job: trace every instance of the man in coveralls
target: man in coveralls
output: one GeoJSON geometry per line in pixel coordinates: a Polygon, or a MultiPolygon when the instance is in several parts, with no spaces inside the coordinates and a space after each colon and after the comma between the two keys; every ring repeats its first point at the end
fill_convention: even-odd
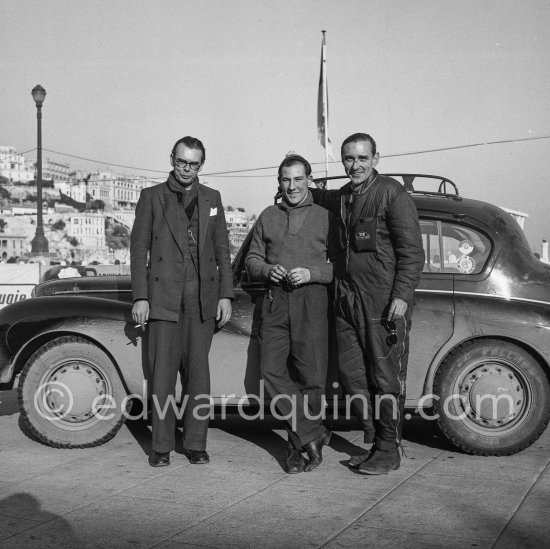
{"type": "Polygon", "coordinates": [[[363,424],[365,443],[374,443],[369,453],[352,457],[348,464],[364,474],[385,474],[400,467],[399,450],[404,409],[409,338],[414,290],[419,281],[424,262],[424,255],[417,211],[411,198],[402,185],[393,179],[379,174],[375,169],[379,159],[375,141],[368,134],[358,133],[347,138],[341,146],[341,158],[350,182],[337,190],[312,190],[314,201],[328,209],[340,218],[337,224],[340,245],[335,258],[335,321],[339,370],[343,387],[350,397],[354,412],[363,424]]]}
{"type": "Polygon", "coordinates": [[[269,289],[262,303],[261,350],[261,372],[267,392],[275,401],[278,411],[284,418],[288,436],[288,449],[286,467],[288,473],[311,471],[322,462],[322,446],[327,443],[331,435],[322,424],[323,400],[328,364],[328,285],[333,279],[333,266],[327,262],[329,226],[331,215],[327,210],[314,204],[307,187],[311,180],[311,166],[303,157],[293,154],[286,157],[279,167],[278,178],[283,201],[263,211],[254,226],[249,251],[246,258],[246,266],[251,279],[268,282],[269,289]],[[307,453],[309,460],[304,464],[302,449],[307,453]]]}
{"type": "Polygon", "coordinates": [[[191,464],[204,464],[209,462],[206,445],[209,414],[203,413],[209,404],[210,381],[208,358],[216,321],[222,327],[231,317],[231,300],[234,296],[228,238],[223,206],[219,192],[199,184],[198,174],[205,160],[205,148],[200,140],[187,136],[175,142],[170,158],[173,169],[166,182],[142,191],[136,209],[136,215],[131,237],[131,274],[134,305],[132,312],[133,320],[143,328],[149,321],[149,364],[152,375],[152,416],[153,450],[148,463],[155,467],[169,465],[169,455],[175,446],[175,411],[172,405],[178,370],[181,374],[184,395],[188,396],[183,418],[184,424],[183,448],[191,464]]]}

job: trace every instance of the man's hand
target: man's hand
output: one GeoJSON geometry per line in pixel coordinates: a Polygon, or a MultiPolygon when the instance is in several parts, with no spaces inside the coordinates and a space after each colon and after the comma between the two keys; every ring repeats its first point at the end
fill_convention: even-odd
{"type": "Polygon", "coordinates": [[[394,298],[391,303],[387,316],[388,320],[394,320],[402,317],[405,315],[408,305],[405,301],[399,298],[394,298]]]}
{"type": "Polygon", "coordinates": [[[142,331],[145,331],[145,323],[147,322],[149,315],[149,302],[146,300],[139,300],[134,303],[132,310],[132,317],[135,323],[140,326],[142,331]]]}
{"type": "Polygon", "coordinates": [[[227,298],[223,298],[218,300],[216,320],[219,328],[223,327],[231,318],[232,310],[231,300],[227,298]]]}
{"type": "Polygon", "coordinates": [[[276,283],[280,283],[282,279],[286,276],[287,272],[287,271],[282,265],[278,264],[276,264],[270,269],[268,277],[270,281],[276,283]]]}
{"type": "Polygon", "coordinates": [[[309,270],[310,269],[297,267],[288,271],[286,279],[292,284],[296,286],[309,283],[311,280],[311,274],[309,270]]]}

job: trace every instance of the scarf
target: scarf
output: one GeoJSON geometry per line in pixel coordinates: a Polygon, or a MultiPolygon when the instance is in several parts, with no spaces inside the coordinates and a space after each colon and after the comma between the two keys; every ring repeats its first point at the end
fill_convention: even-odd
{"type": "Polygon", "coordinates": [[[177,181],[172,172],[170,172],[167,182],[169,190],[177,195],[178,204],[182,204],[188,218],[189,220],[192,216],[197,203],[198,189],[198,177],[195,177],[192,183],[187,187],[188,191],[182,184],[177,181]]]}

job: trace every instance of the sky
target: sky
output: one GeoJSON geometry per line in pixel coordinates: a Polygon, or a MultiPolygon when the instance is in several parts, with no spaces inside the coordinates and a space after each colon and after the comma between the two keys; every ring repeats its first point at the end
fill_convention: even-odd
{"type": "MultiPolygon", "coordinates": [[[[43,141],[44,157],[89,171],[111,169],[120,173],[157,177],[161,182],[170,169],[169,154],[174,141],[186,134],[201,138],[208,153],[201,180],[221,192],[224,203],[256,214],[271,203],[277,184],[274,169],[216,176],[209,173],[277,166],[290,149],[308,158],[323,176],[324,151],[317,136],[317,99],[322,31],[326,29],[329,102],[329,135],[336,153],[344,137],[361,130],[374,136],[382,157],[378,166],[381,172],[433,173],[455,180],[462,195],[528,213],[525,231],[534,251],[539,251],[542,238],[550,239],[548,175],[550,171],[550,139],[526,139],[550,135],[550,3],[545,0],[514,1],[486,0],[418,0],[414,1],[324,0],[206,0],[86,0],[0,0],[0,145],[12,145],[22,152],[36,148],[36,110],[30,92],[39,83],[48,91],[43,110],[43,141]],[[402,154],[467,145],[477,146],[417,154],[402,154]],[[69,154],[95,160],[88,163],[56,153],[69,154]],[[478,144],[513,140],[502,144],[478,144]]],[[[329,175],[343,175],[339,161],[330,165],[329,175]]]]}

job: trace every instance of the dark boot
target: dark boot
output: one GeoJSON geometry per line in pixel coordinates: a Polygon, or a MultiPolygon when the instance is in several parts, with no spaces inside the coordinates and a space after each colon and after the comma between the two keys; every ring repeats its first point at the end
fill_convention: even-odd
{"type": "Polygon", "coordinates": [[[371,455],[373,451],[373,447],[371,447],[367,452],[360,454],[352,456],[350,458],[347,463],[348,467],[354,468],[358,467],[361,463],[365,462],[371,455]]]}
{"type": "Polygon", "coordinates": [[[391,471],[399,469],[400,465],[400,458],[397,444],[394,448],[386,450],[381,450],[375,446],[369,458],[360,464],[357,470],[359,473],[369,475],[377,475],[386,474],[391,471]]]}
{"type": "Polygon", "coordinates": [[[286,470],[287,474],[293,474],[300,473],[304,471],[304,459],[302,455],[301,451],[296,449],[289,443],[287,447],[286,470]]]}

